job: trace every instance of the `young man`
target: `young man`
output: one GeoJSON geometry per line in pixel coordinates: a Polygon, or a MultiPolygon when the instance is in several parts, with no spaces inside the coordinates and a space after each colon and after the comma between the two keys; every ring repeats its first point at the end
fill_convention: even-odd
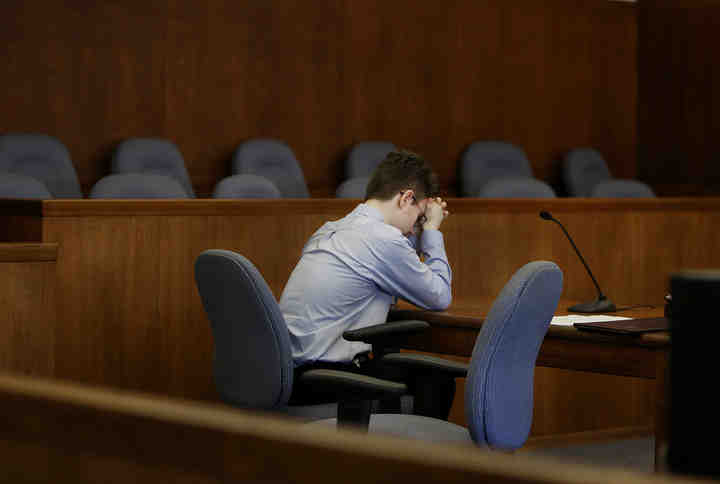
{"type": "Polygon", "coordinates": [[[436,177],[426,161],[414,153],[401,151],[388,154],[375,171],[367,186],[366,200],[341,220],[326,223],[310,237],[281,297],[280,307],[289,329],[295,367],[328,364],[350,364],[357,355],[370,350],[370,346],[360,342],[348,342],[341,337],[344,331],[384,323],[394,298],[403,298],[422,308],[442,311],[451,303],[451,271],[444,248],[443,236],[439,229],[448,212],[444,201],[438,197],[436,177]],[[420,259],[416,250],[417,238],[424,260],[420,259]]]}

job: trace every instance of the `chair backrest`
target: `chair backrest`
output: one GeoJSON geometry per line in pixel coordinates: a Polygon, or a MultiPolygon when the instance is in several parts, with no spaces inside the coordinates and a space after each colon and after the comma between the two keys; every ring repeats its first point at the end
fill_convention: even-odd
{"type": "Polygon", "coordinates": [[[358,177],[370,177],[375,169],[386,156],[390,152],[397,151],[397,147],[393,143],[385,141],[365,141],[354,144],[351,148],[345,161],[345,178],[350,179],[358,177]]]}
{"type": "Polygon", "coordinates": [[[590,148],[578,148],[570,151],[564,156],[563,163],[563,177],[565,186],[567,191],[570,196],[579,197],[590,197],[594,186],[599,183],[611,179],[612,177],[607,164],[603,157],[597,150],[590,148]]]}
{"type": "Polygon", "coordinates": [[[14,173],[6,173],[0,172],[0,198],[15,198],[38,199],[53,199],[52,195],[47,189],[43,182],[35,178],[14,173]]]}
{"type": "Polygon", "coordinates": [[[355,177],[345,181],[336,189],[336,198],[355,198],[364,199],[366,195],[367,187],[370,177],[355,177]]]}
{"type": "Polygon", "coordinates": [[[120,143],[114,152],[111,165],[111,172],[115,174],[122,173],[145,173],[169,176],[178,181],[191,199],[195,197],[191,181],[183,157],[178,148],[172,141],[158,138],[131,138],[120,143]]]}
{"type": "Polygon", "coordinates": [[[531,165],[523,149],[510,143],[498,141],[478,141],[472,143],[461,156],[459,167],[459,176],[461,196],[475,196],[480,190],[483,185],[492,179],[507,177],[520,177],[533,178],[531,165]]]}
{"type": "Polygon", "coordinates": [[[169,176],[146,173],[123,173],[110,175],[99,180],[92,188],[88,197],[94,199],[136,199],[151,198],[174,199],[187,199],[189,195],[176,179],[169,176]]]}
{"type": "Polygon", "coordinates": [[[597,183],[592,189],[590,195],[591,197],[614,198],[652,198],[656,196],[652,189],[646,184],[637,180],[621,179],[613,179],[597,183]]]}
{"type": "Polygon", "coordinates": [[[486,198],[555,198],[556,195],[554,191],[549,185],[542,181],[534,178],[520,177],[505,177],[491,180],[484,184],[474,196],[486,198]]]}
{"type": "Polygon", "coordinates": [[[246,175],[236,175],[224,178],[217,184],[212,195],[213,198],[282,198],[282,195],[277,187],[269,180],[263,176],[244,174],[246,175]]]}
{"type": "Polygon", "coordinates": [[[291,148],[282,141],[274,139],[253,139],[241,143],[235,151],[232,162],[232,174],[247,174],[263,176],[271,181],[280,191],[284,198],[308,198],[309,194],[305,179],[300,165],[291,148]]]}
{"type": "Polygon", "coordinates": [[[206,250],[199,255],[195,263],[195,279],[212,331],[214,343],[214,373],[216,386],[224,401],[239,406],[253,408],[274,409],[285,406],[292,390],[293,372],[289,332],[276,300],[259,271],[248,259],[234,252],[223,250],[206,250]]]}
{"type": "Polygon", "coordinates": [[[465,396],[465,410],[471,436],[477,444],[502,449],[515,449],[523,445],[529,434],[532,422],[533,406],[533,381],[535,365],[540,346],[556,308],[562,291],[562,272],[555,263],[544,261],[536,261],[527,264],[518,270],[504,287],[494,302],[484,322],[475,344],[466,383],[465,396]]]}
{"type": "Polygon", "coordinates": [[[31,177],[41,181],[54,198],[83,198],[76,171],[71,161],[69,152],[62,142],[55,138],[44,134],[22,133],[8,133],[0,137],[0,172],[14,173],[31,177]]]}

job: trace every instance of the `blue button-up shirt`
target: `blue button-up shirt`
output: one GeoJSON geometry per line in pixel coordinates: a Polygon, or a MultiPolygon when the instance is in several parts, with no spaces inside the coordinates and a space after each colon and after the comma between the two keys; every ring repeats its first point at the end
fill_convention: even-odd
{"type": "Polygon", "coordinates": [[[377,209],[362,203],[349,214],[340,220],[326,223],[313,234],[303,249],[301,258],[291,275],[280,299],[280,307],[289,329],[294,362],[296,366],[315,361],[348,362],[358,353],[369,350],[371,346],[361,342],[348,342],[341,337],[344,331],[384,323],[395,295],[423,308],[433,310],[444,310],[451,302],[451,271],[445,251],[442,232],[435,230],[425,230],[422,234],[421,244],[424,262],[418,256],[412,239],[404,236],[399,229],[384,222],[382,215],[377,209]]]}

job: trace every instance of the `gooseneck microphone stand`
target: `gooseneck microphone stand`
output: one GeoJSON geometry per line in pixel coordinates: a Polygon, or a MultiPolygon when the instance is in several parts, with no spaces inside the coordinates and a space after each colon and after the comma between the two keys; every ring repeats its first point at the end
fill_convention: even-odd
{"type": "Polygon", "coordinates": [[[616,311],[616,305],[605,296],[585,260],[578,249],[573,240],[563,225],[547,211],[541,211],[539,214],[541,218],[555,222],[563,231],[588,273],[598,292],[598,296],[597,300],[589,302],[577,304],[568,308],[568,311],[584,313],[597,313],[612,312],[616,311]]]}

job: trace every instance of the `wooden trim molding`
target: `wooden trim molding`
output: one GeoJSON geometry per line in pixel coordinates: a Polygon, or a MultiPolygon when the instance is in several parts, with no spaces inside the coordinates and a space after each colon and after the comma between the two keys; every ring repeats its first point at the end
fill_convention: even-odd
{"type": "Polygon", "coordinates": [[[32,262],[57,261],[58,243],[0,243],[0,262],[32,262]]]}

